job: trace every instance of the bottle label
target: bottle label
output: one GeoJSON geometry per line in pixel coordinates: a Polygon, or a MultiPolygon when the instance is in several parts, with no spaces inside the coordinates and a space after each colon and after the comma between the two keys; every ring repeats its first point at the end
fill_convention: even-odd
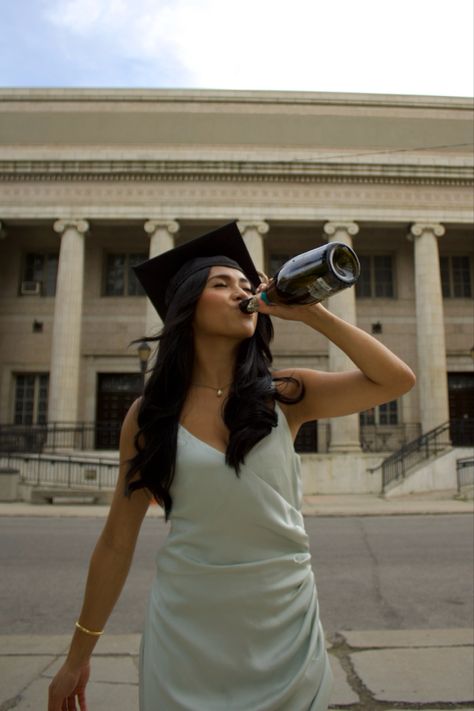
{"type": "Polygon", "coordinates": [[[334,291],[334,287],[329,284],[323,277],[320,277],[308,286],[308,291],[312,297],[318,300],[322,300],[326,298],[334,291]]]}

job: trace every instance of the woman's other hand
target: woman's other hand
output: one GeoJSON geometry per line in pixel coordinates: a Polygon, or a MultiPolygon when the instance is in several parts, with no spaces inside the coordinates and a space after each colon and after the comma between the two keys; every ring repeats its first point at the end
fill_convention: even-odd
{"type": "Polygon", "coordinates": [[[53,679],[49,687],[48,711],[87,711],[87,705],[85,693],[85,689],[90,675],[90,663],[89,662],[78,668],[73,668],[66,663],[61,667],[53,679]]]}

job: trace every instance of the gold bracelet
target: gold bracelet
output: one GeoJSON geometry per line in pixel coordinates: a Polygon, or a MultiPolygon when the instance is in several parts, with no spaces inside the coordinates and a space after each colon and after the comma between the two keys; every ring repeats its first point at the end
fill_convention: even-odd
{"type": "Polygon", "coordinates": [[[93,636],[101,636],[104,632],[104,630],[100,631],[93,631],[88,629],[84,627],[77,621],[76,621],[75,625],[78,629],[87,634],[93,636]]]}

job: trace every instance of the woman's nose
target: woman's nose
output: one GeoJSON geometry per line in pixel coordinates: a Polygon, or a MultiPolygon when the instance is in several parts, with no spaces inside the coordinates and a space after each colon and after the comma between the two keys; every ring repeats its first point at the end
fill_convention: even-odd
{"type": "Polygon", "coordinates": [[[248,294],[242,287],[238,286],[235,291],[234,294],[234,298],[240,301],[244,299],[245,298],[247,298],[248,294]]]}

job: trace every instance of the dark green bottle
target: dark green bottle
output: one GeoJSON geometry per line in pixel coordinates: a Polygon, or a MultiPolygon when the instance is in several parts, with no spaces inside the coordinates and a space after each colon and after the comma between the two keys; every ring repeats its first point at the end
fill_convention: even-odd
{"type": "MultiPolygon", "coordinates": [[[[343,243],[337,242],[331,242],[320,247],[298,255],[287,261],[273,277],[267,291],[261,294],[263,300],[270,304],[299,305],[317,303],[355,284],[360,274],[360,264],[355,251],[343,243]]],[[[258,295],[242,301],[239,306],[243,312],[251,313],[258,310],[258,295]]]]}

